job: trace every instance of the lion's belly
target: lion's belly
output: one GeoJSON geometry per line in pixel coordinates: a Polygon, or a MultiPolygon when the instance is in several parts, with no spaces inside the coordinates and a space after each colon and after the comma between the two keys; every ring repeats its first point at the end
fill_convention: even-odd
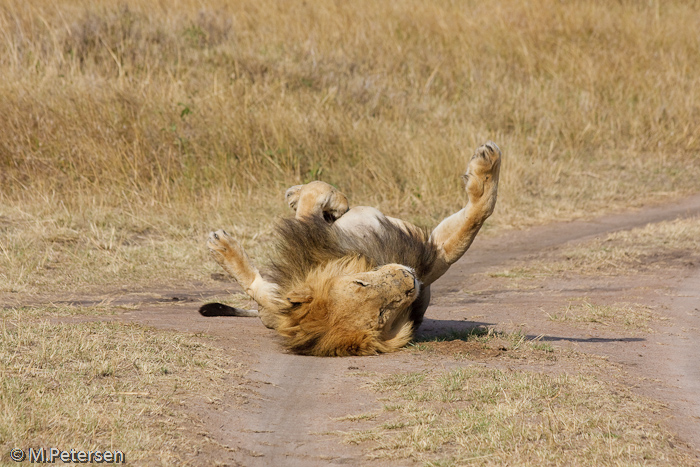
{"type": "Polygon", "coordinates": [[[382,227],[382,220],[387,220],[386,216],[374,207],[358,206],[351,209],[335,221],[334,227],[343,230],[345,233],[364,238],[374,232],[380,231],[382,227]]]}

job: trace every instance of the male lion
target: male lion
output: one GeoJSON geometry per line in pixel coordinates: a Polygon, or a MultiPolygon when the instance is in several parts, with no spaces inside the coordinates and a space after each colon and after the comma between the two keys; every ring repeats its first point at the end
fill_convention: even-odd
{"type": "Polygon", "coordinates": [[[430,285],[466,252],[484,222],[492,213],[496,204],[501,152],[494,142],[489,142],[477,149],[470,161],[465,175],[468,203],[463,209],[445,219],[430,233],[407,222],[386,216],[372,207],[349,207],[346,197],[330,185],[319,181],[292,187],[286,191],[286,201],[296,212],[295,218],[283,220],[277,229],[278,241],[270,278],[263,278],[238,242],[223,230],[210,233],[208,246],[214,258],[258,304],[258,311],[243,310],[216,303],[203,305],[199,311],[204,316],[259,316],[264,324],[285,337],[288,348],[297,353],[324,356],[366,355],[395,351],[409,342],[422,320],[430,299],[430,285]]]}

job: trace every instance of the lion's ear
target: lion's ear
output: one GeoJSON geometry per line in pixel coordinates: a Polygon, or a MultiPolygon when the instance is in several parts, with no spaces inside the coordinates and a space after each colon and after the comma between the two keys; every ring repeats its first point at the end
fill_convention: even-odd
{"type": "Polygon", "coordinates": [[[310,302],[313,300],[313,296],[311,288],[308,285],[304,285],[291,291],[287,294],[285,298],[288,303],[292,306],[310,302]]]}

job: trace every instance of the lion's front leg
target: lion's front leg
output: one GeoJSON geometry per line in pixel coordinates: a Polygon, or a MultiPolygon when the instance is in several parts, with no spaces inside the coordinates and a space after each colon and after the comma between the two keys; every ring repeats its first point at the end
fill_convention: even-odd
{"type": "Polygon", "coordinates": [[[476,150],[470,161],[465,175],[468,198],[468,203],[465,208],[443,220],[431,233],[430,240],[438,247],[438,258],[434,266],[423,282],[430,284],[445,273],[451,264],[457,261],[467,251],[484,222],[492,213],[496,204],[501,155],[501,151],[495,143],[488,142],[476,150]]]}
{"type": "Polygon", "coordinates": [[[259,272],[239,243],[224,230],[210,233],[208,241],[208,247],[213,258],[237,281],[249,296],[259,304],[259,314],[264,325],[270,328],[276,328],[278,311],[284,304],[279,297],[277,285],[262,278],[259,272]]]}

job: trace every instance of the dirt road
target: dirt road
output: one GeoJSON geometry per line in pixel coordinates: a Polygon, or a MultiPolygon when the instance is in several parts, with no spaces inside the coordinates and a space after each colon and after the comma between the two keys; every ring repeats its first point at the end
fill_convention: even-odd
{"type": "MultiPolygon", "coordinates": [[[[573,348],[583,353],[608,356],[625,374],[626,381],[640,393],[668,404],[668,426],[700,457],[700,366],[696,344],[700,336],[700,251],[679,267],[651,269],[643,274],[611,276],[580,276],[576,274],[547,278],[530,287],[514,287],[507,278],[483,274],[554,254],[561,249],[613,232],[671,219],[700,216],[700,195],[672,204],[590,220],[554,224],[488,238],[478,238],[467,255],[433,286],[433,301],[419,336],[428,337],[482,325],[505,331],[520,329],[532,338],[538,337],[558,348],[573,348]],[[594,303],[613,303],[624,299],[656,309],[659,318],[651,321],[651,332],[631,334],[609,326],[576,326],[550,318],[569,303],[573,297],[583,297],[594,303]]],[[[378,375],[457,365],[448,355],[438,361],[414,352],[359,358],[315,358],[285,354],[276,335],[251,318],[202,318],[195,312],[201,302],[194,300],[173,308],[143,306],[124,317],[147,324],[189,331],[202,331],[221,337],[220,344],[243,356],[252,369],[249,404],[224,404],[224,410],[200,410],[199,414],[215,440],[231,448],[228,465],[265,466],[363,465],[371,463],[358,447],[341,443],[339,437],[328,434],[343,427],[339,417],[381,409],[377,395],[364,386],[363,374],[378,375]]],[[[202,301],[220,291],[202,291],[202,301]]],[[[173,291],[172,296],[183,296],[182,291],[173,291]]]]}

